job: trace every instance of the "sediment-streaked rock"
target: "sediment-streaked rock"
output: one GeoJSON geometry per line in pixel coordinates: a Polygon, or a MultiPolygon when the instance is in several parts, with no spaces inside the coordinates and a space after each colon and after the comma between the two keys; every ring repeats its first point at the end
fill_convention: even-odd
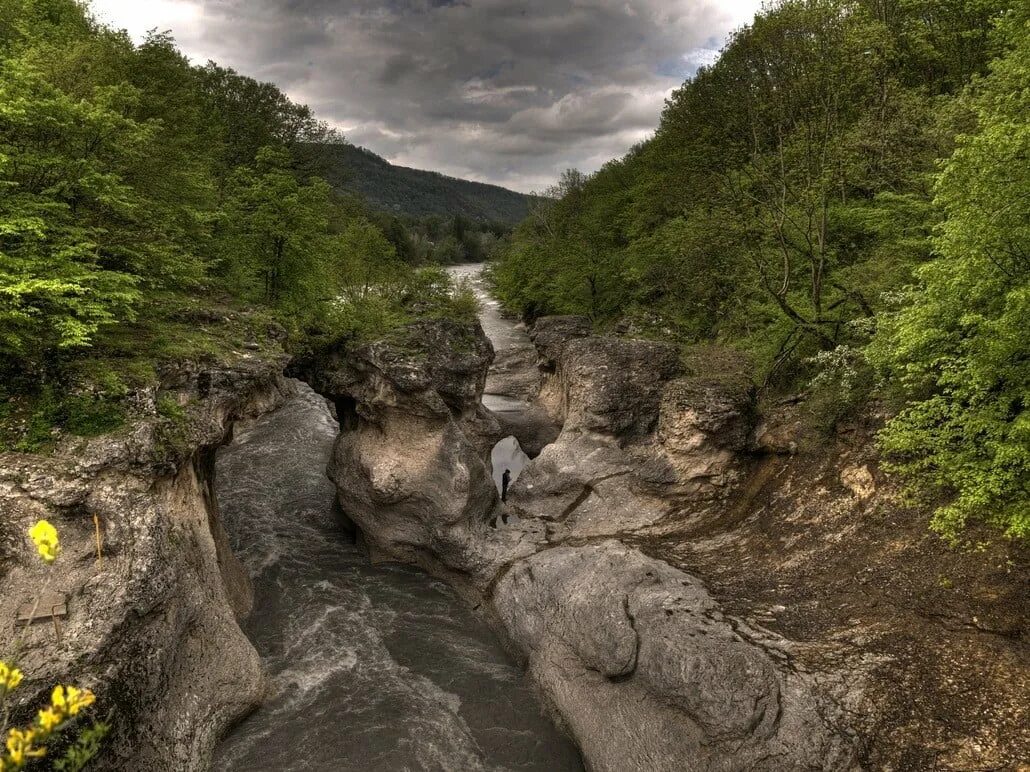
{"type": "Polygon", "coordinates": [[[530,672],[565,721],[593,771],[847,769],[853,754],[851,738],[827,725],[827,717],[840,715],[840,710],[810,677],[790,668],[790,643],[724,615],[699,581],[618,542],[610,541],[587,546],[550,548],[514,565],[497,584],[492,603],[517,648],[525,654],[530,672]]]}

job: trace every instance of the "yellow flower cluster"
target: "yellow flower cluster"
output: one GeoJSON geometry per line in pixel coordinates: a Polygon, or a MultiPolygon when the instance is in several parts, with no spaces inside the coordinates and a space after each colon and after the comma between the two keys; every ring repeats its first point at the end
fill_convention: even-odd
{"type": "Polygon", "coordinates": [[[21,683],[23,676],[22,672],[18,669],[0,660],[0,694],[12,691],[21,683]]]}
{"type": "Polygon", "coordinates": [[[45,747],[36,747],[37,733],[35,729],[22,730],[15,728],[9,731],[6,743],[7,753],[7,759],[12,769],[18,769],[30,759],[44,756],[46,752],[45,747]]]}
{"type": "Polygon", "coordinates": [[[53,525],[45,520],[39,520],[29,531],[29,535],[43,560],[48,563],[54,563],[60,551],[60,546],[57,531],[53,525]]]}
{"type": "Polygon", "coordinates": [[[6,755],[0,758],[0,772],[6,772],[20,769],[30,759],[43,757],[46,753],[46,743],[57,730],[66,722],[94,703],[95,697],[91,691],[78,689],[72,686],[58,686],[52,691],[50,705],[39,711],[37,721],[33,727],[26,729],[13,728],[9,730],[6,742],[6,755]]]}
{"type": "Polygon", "coordinates": [[[56,686],[52,692],[51,701],[51,708],[67,717],[74,717],[83,709],[88,707],[94,703],[95,697],[91,691],[78,689],[72,686],[56,686]]]}

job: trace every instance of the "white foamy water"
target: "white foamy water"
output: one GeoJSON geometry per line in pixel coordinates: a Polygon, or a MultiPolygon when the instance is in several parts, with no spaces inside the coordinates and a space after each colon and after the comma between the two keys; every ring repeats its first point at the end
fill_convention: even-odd
{"type": "Polygon", "coordinates": [[[530,770],[548,772],[583,769],[576,752],[543,715],[531,689],[485,625],[466,608],[444,584],[415,569],[399,566],[371,567],[339,526],[333,513],[334,488],[324,474],[337,429],[323,401],[304,386],[300,395],[280,410],[255,423],[219,454],[215,479],[223,518],[235,549],[254,578],[257,607],[244,628],[262,656],[272,690],[266,705],[235,729],[220,747],[213,767],[218,770],[372,771],[419,770],[530,770]]]}

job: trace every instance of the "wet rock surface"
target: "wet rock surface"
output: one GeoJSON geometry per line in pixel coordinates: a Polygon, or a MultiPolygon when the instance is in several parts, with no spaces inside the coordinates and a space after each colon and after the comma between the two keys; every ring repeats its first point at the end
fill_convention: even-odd
{"type": "Polygon", "coordinates": [[[594,770],[665,770],[847,768],[854,754],[850,737],[830,731],[824,719],[840,710],[810,677],[796,672],[789,666],[790,644],[724,614],[699,581],[614,540],[588,546],[551,548],[517,564],[498,582],[493,604],[517,645],[526,653],[530,671],[556,703],[594,770]]]}

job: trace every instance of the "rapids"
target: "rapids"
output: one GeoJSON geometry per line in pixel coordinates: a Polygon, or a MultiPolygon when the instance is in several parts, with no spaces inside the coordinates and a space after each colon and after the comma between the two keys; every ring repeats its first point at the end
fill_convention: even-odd
{"type": "Polygon", "coordinates": [[[220,451],[216,471],[216,489],[223,519],[234,549],[252,576],[256,595],[255,610],[243,627],[262,657],[271,685],[266,704],[229,734],[220,746],[213,767],[218,770],[368,771],[373,770],[498,770],[554,772],[583,769],[576,749],[546,718],[528,681],[507,656],[489,628],[468,609],[445,584],[416,569],[397,565],[370,565],[334,514],[334,488],[324,473],[338,428],[324,400],[302,384],[298,395],[279,410],[239,429],[234,443],[220,451]]]}

